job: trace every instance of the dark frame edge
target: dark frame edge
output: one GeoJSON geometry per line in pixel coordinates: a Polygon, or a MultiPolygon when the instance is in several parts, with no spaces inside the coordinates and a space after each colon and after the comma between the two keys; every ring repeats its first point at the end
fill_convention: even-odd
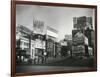
{"type": "Polygon", "coordinates": [[[94,8],[98,6],[96,5],[92,5],[80,4],[75,4],[65,3],[61,3],[49,2],[36,1],[25,1],[19,0],[21,1],[14,0],[16,4],[24,4],[28,5],[26,4],[30,5],[34,5],[32,4],[37,5],[41,5],[52,6],[56,6],[65,7],[65,6],[70,7],[74,7],[83,8],[81,7],[86,8],[94,8]]]}
{"type": "Polygon", "coordinates": [[[14,34],[15,36],[15,26],[14,26],[16,22],[15,21],[16,18],[14,18],[15,16],[15,11],[16,13],[15,6],[15,1],[13,0],[11,0],[11,77],[15,77],[16,72],[15,67],[16,66],[15,63],[16,62],[15,59],[15,52],[14,54],[15,48],[15,44],[14,46],[15,42],[14,40],[15,40],[14,34]]]}

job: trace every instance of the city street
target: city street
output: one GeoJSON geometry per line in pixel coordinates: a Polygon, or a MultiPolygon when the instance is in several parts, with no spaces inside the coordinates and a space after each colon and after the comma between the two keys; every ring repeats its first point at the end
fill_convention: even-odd
{"type": "Polygon", "coordinates": [[[28,72],[30,71],[33,72],[31,71],[36,72],[41,72],[50,71],[54,70],[52,71],[61,70],[74,70],[87,69],[92,67],[93,65],[93,60],[91,59],[80,59],[70,58],[66,58],[66,59],[58,61],[52,63],[40,64],[26,65],[20,65],[16,66],[16,70],[17,74],[19,72],[25,72],[29,71],[28,72]]]}

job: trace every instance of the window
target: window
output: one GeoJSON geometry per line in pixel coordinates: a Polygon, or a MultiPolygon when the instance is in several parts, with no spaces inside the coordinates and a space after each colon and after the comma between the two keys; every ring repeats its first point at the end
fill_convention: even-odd
{"type": "Polygon", "coordinates": [[[29,46],[29,43],[24,42],[25,47],[26,46],[29,46]]]}

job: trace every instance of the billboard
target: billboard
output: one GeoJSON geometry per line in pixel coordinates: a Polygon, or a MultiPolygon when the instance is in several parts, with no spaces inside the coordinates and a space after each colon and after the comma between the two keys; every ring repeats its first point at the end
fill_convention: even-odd
{"type": "Polygon", "coordinates": [[[84,39],[85,37],[83,33],[79,30],[73,30],[72,33],[73,41],[73,45],[84,45],[84,39]]]}

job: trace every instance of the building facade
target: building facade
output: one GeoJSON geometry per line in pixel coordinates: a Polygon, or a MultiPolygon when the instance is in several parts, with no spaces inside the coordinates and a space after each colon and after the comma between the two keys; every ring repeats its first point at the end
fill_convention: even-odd
{"type": "Polygon", "coordinates": [[[33,33],[32,31],[25,27],[21,25],[17,27],[16,34],[16,48],[17,60],[18,58],[23,61],[30,58],[35,59],[37,57],[38,59],[39,56],[43,56],[42,55],[45,50],[45,44],[44,35],[38,34],[33,33]]]}
{"type": "Polygon", "coordinates": [[[81,17],[74,17],[73,20],[73,24],[74,22],[73,27],[74,29],[72,31],[72,35],[73,47],[72,45],[73,54],[77,53],[75,54],[81,54],[81,52],[84,56],[88,56],[93,55],[94,43],[93,44],[94,38],[93,40],[94,36],[93,37],[94,33],[92,21],[92,17],[89,17],[83,16],[81,17]]]}
{"type": "Polygon", "coordinates": [[[56,46],[57,48],[56,44],[57,46],[58,36],[58,31],[48,26],[47,25],[47,29],[46,32],[47,30],[46,35],[46,50],[48,54],[48,57],[56,57],[57,53],[57,51],[56,46]]]}

